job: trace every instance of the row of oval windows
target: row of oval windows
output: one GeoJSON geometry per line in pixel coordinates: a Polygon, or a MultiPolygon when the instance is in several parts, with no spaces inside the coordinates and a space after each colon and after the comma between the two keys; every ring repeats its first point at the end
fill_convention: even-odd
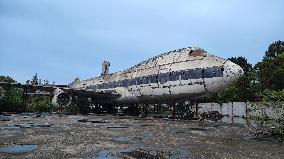
{"type": "Polygon", "coordinates": [[[214,68],[201,69],[189,70],[177,71],[173,72],[163,73],[156,75],[152,75],[134,78],[132,79],[128,79],[106,83],[98,84],[100,85],[95,85],[87,86],[87,89],[106,89],[120,87],[126,87],[136,85],[147,84],[154,83],[158,83],[162,84],[167,82],[168,81],[186,80],[191,79],[208,78],[219,77],[223,77],[223,74],[224,68],[218,67],[212,67],[214,68]]]}

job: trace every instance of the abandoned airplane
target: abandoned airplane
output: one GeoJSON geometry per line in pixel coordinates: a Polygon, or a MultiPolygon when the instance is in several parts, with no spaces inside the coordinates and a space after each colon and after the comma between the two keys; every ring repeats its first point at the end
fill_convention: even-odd
{"type": "Polygon", "coordinates": [[[170,103],[188,100],[194,100],[205,97],[224,89],[238,80],[244,73],[241,67],[232,62],[210,54],[200,48],[195,48],[189,47],[168,52],[152,58],[126,70],[114,73],[109,73],[110,62],[105,61],[102,63],[102,73],[100,77],[93,78],[82,81],[78,78],[65,89],[55,89],[54,103],[64,96],[70,97],[69,104],[71,101],[71,96],[68,96],[68,93],[76,91],[93,92],[93,100],[97,103],[126,103],[131,104],[170,103]]]}

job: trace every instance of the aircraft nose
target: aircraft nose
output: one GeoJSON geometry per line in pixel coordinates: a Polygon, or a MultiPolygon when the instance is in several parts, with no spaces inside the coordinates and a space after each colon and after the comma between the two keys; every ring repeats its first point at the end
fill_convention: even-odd
{"type": "Polygon", "coordinates": [[[236,80],[240,78],[242,75],[243,77],[244,72],[242,68],[238,65],[230,61],[227,61],[226,64],[225,63],[227,70],[226,68],[226,73],[228,78],[232,78],[236,80]]]}
{"type": "Polygon", "coordinates": [[[244,75],[244,71],[238,64],[239,69],[238,67],[238,72],[239,76],[243,76],[244,75]]]}
{"type": "Polygon", "coordinates": [[[242,68],[238,65],[232,62],[233,64],[232,63],[233,67],[232,65],[233,70],[232,68],[233,73],[232,74],[239,77],[243,76],[244,72],[242,68]]]}

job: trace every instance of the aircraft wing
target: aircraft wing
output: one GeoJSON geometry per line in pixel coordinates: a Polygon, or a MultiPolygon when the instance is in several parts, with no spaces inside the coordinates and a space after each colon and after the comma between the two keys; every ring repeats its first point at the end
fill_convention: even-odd
{"type": "Polygon", "coordinates": [[[59,98],[61,93],[62,94],[67,95],[71,97],[74,96],[80,97],[91,98],[97,103],[106,103],[110,101],[120,97],[120,95],[114,91],[99,91],[76,89],[70,88],[66,85],[38,85],[26,84],[16,83],[0,82],[0,89],[3,91],[0,91],[0,98],[4,94],[6,93],[5,92],[3,88],[12,88],[10,87],[17,88],[22,88],[26,90],[26,94],[29,95],[51,95],[54,97],[59,98]],[[40,90],[39,93],[35,91],[40,90]],[[36,92],[34,93],[29,93],[31,92],[36,92]]]}

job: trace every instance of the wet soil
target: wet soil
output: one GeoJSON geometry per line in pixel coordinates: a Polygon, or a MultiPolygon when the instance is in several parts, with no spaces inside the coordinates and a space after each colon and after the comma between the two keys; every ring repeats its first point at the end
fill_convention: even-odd
{"type": "Polygon", "coordinates": [[[32,151],[25,152],[9,153],[0,150],[0,158],[99,158],[200,158],[272,158],[270,159],[284,158],[284,146],[280,143],[271,135],[266,127],[252,127],[246,124],[205,121],[185,121],[148,118],[140,118],[128,116],[96,115],[75,115],[53,114],[44,114],[40,115],[34,114],[17,114],[7,117],[5,121],[0,121],[0,149],[8,149],[16,145],[29,145],[33,147],[32,151]],[[100,157],[103,153],[104,157],[100,157]]]}

